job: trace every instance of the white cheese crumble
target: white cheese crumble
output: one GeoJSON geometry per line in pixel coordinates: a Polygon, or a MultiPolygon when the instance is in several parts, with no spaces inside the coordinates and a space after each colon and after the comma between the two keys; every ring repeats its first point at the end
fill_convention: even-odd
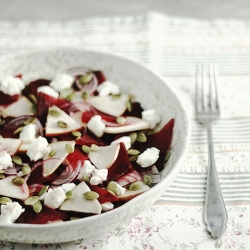
{"type": "Polygon", "coordinates": [[[85,160],[83,165],[81,166],[78,176],[78,178],[76,179],[81,180],[85,180],[83,179],[84,177],[85,176],[90,178],[95,170],[96,169],[94,165],[88,160],[85,160]]]}
{"type": "Polygon", "coordinates": [[[118,86],[115,84],[111,82],[106,80],[97,87],[97,90],[99,94],[99,96],[107,96],[111,94],[114,95],[120,94],[120,91],[119,86],[118,86]]]}
{"type": "Polygon", "coordinates": [[[37,92],[41,92],[55,98],[58,98],[59,97],[59,93],[52,88],[53,87],[47,86],[42,86],[38,88],[37,91],[37,92]]]}
{"type": "Polygon", "coordinates": [[[161,120],[159,116],[154,109],[150,109],[148,110],[142,111],[142,119],[149,123],[150,128],[153,129],[156,125],[156,124],[160,122],[160,120],[161,120]]]}
{"type": "Polygon", "coordinates": [[[112,181],[113,185],[115,185],[114,190],[115,195],[117,196],[121,196],[125,194],[126,188],[124,188],[116,182],[114,181],[112,181]]]}
{"type": "Polygon", "coordinates": [[[91,118],[87,124],[88,129],[98,137],[101,137],[104,133],[105,127],[106,127],[104,123],[102,122],[101,117],[100,115],[96,115],[92,117],[91,118]]]}
{"type": "Polygon", "coordinates": [[[21,205],[17,202],[8,202],[5,204],[1,205],[1,207],[0,222],[1,222],[9,224],[14,223],[18,218],[25,210],[26,209],[23,209],[21,205]]]}
{"type": "Polygon", "coordinates": [[[7,167],[12,167],[13,165],[12,159],[10,155],[7,151],[1,151],[0,154],[0,170],[3,170],[9,168],[7,167]]]}
{"type": "Polygon", "coordinates": [[[101,169],[99,170],[95,170],[93,173],[91,178],[90,179],[90,184],[93,185],[98,185],[102,183],[103,181],[107,180],[108,170],[106,169],[101,169]]]}
{"type": "Polygon", "coordinates": [[[53,189],[51,188],[49,189],[46,195],[44,200],[44,204],[49,207],[55,209],[59,208],[62,203],[63,203],[66,198],[66,196],[64,190],[63,191],[62,187],[58,187],[53,189]]]}
{"type": "Polygon", "coordinates": [[[72,191],[72,189],[76,187],[76,184],[72,183],[66,183],[61,186],[61,187],[65,193],[65,194],[70,191],[72,191]]]}
{"type": "Polygon", "coordinates": [[[29,156],[32,161],[36,161],[43,158],[45,154],[50,152],[50,147],[48,147],[48,142],[46,138],[40,136],[37,138],[35,138],[29,146],[27,151],[27,155],[29,156]]]}
{"type": "Polygon", "coordinates": [[[136,161],[140,166],[144,168],[148,167],[152,165],[156,162],[159,157],[159,154],[160,150],[154,147],[153,147],[146,149],[144,152],[139,155],[137,161],[136,161]]]}
{"type": "Polygon", "coordinates": [[[20,94],[21,92],[25,87],[24,83],[23,82],[20,78],[11,76],[10,75],[6,77],[2,80],[2,82],[0,86],[0,90],[4,93],[10,95],[20,94]]]}
{"type": "Polygon", "coordinates": [[[114,206],[111,202],[108,202],[101,204],[102,208],[102,211],[106,212],[107,211],[111,210],[115,207],[114,206]]]}
{"type": "Polygon", "coordinates": [[[65,89],[70,88],[71,88],[72,85],[75,79],[71,75],[64,73],[63,74],[59,74],[50,82],[50,86],[56,90],[56,91],[60,92],[65,89]]]}
{"type": "Polygon", "coordinates": [[[19,139],[20,139],[25,143],[31,143],[36,137],[36,128],[35,124],[31,123],[27,125],[23,127],[23,128],[19,135],[19,139]]]}
{"type": "Polygon", "coordinates": [[[126,149],[127,151],[130,147],[131,149],[131,138],[128,136],[124,136],[122,137],[121,137],[113,141],[111,144],[118,144],[122,142],[124,143],[126,149]]]}

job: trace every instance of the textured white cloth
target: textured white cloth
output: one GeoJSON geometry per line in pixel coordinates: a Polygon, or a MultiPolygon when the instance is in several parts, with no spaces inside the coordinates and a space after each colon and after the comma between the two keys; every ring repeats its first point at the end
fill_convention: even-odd
{"type": "Polygon", "coordinates": [[[250,215],[250,105],[249,97],[250,89],[250,20],[219,20],[203,21],[191,19],[182,19],[166,16],[155,12],[144,15],[108,18],[94,18],[81,21],[62,23],[24,23],[16,24],[4,22],[0,22],[0,54],[50,47],[57,47],[58,45],[109,51],[122,54],[147,64],[156,71],[165,76],[166,81],[182,99],[189,112],[192,119],[191,142],[186,160],[174,182],[162,197],[152,207],[126,223],[102,235],[67,243],[38,245],[18,244],[0,241],[0,245],[2,250],[17,249],[82,249],[148,249],[152,250],[171,249],[250,249],[250,227],[248,222],[250,215]],[[206,231],[206,227],[203,221],[203,208],[207,167],[207,150],[205,129],[195,121],[193,104],[195,79],[194,75],[196,62],[208,62],[213,61],[218,64],[220,74],[219,83],[222,117],[214,126],[214,138],[217,168],[221,185],[227,208],[229,218],[226,232],[221,239],[213,240],[206,231]]]}

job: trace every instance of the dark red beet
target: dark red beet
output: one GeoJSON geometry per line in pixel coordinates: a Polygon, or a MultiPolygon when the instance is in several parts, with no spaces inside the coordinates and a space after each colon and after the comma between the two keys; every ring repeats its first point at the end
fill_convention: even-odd
{"type": "Polygon", "coordinates": [[[108,172],[107,183],[113,180],[119,179],[118,178],[133,169],[126,149],[124,143],[120,143],[120,149],[117,158],[110,168],[108,168],[108,172]]]}
{"type": "Polygon", "coordinates": [[[82,145],[91,146],[93,144],[95,144],[99,146],[106,146],[107,144],[102,140],[101,139],[88,134],[89,133],[85,133],[81,138],[79,138],[76,142],[77,145],[81,145],[82,147],[82,145]]]}
{"type": "Polygon", "coordinates": [[[92,191],[93,191],[99,194],[99,196],[98,201],[102,204],[108,202],[112,202],[119,201],[119,200],[116,196],[112,194],[108,191],[95,185],[91,185],[89,186],[91,190],[92,191]]]}
{"type": "Polygon", "coordinates": [[[105,81],[106,79],[102,71],[95,71],[93,72],[97,78],[98,82],[98,86],[99,85],[105,81]]]}
{"type": "Polygon", "coordinates": [[[0,92],[0,105],[7,105],[12,103],[18,100],[20,95],[18,94],[14,95],[10,95],[6,94],[1,91],[0,92]]]}
{"type": "Polygon", "coordinates": [[[40,79],[30,82],[29,87],[29,89],[30,93],[36,96],[37,96],[37,89],[42,86],[48,86],[50,82],[50,80],[44,79],[40,79]]]}
{"type": "Polygon", "coordinates": [[[16,223],[40,224],[46,224],[52,222],[63,220],[64,221],[68,220],[68,215],[64,212],[49,208],[50,207],[44,206],[43,207],[40,213],[36,214],[31,206],[26,206],[25,208],[25,212],[21,214],[16,223]]]}
{"type": "Polygon", "coordinates": [[[143,109],[140,104],[141,103],[135,102],[133,102],[132,105],[132,110],[130,112],[127,110],[125,111],[124,116],[134,116],[140,118],[142,118],[141,112],[142,114],[143,109]]]}

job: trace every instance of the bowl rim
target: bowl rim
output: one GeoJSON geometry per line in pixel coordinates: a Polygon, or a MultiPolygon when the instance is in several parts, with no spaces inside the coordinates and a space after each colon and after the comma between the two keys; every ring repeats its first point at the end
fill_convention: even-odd
{"type": "Polygon", "coordinates": [[[182,163],[183,163],[189,146],[191,131],[191,122],[187,111],[184,107],[183,103],[176,93],[173,90],[162,76],[144,63],[141,62],[127,56],[121,55],[121,54],[104,51],[83,48],[78,48],[62,46],[59,46],[55,48],[46,48],[23,52],[18,52],[6,55],[2,55],[0,58],[0,62],[7,59],[10,60],[16,57],[27,56],[31,56],[36,54],[54,52],[54,53],[59,52],[66,51],[71,52],[73,51],[83,53],[83,52],[97,54],[102,56],[106,56],[132,63],[140,67],[154,75],[163,83],[165,84],[171,93],[175,98],[183,115],[182,119],[184,119],[185,129],[186,127],[185,135],[186,135],[184,143],[182,143],[182,149],[179,153],[179,157],[174,163],[175,167],[158,183],[147,191],[139,195],[128,201],[119,207],[101,214],[91,216],[82,218],[75,220],[62,222],[58,222],[46,224],[34,224],[16,223],[8,224],[0,222],[0,228],[21,229],[33,229],[40,230],[56,228],[60,228],[65,224],[70,226],[85,223],[89,223],[91,226],[91,221],[97,218],[107,217],[107,213],[110,216],[119,214],[123,210],[130,206],[131,203],[138,202],[144,199],[144,196],[146,196],[150,193],[155,192],[156,189],[160,189],[168,183],[173,181],[175,177],[178,173],[182,163]]]}

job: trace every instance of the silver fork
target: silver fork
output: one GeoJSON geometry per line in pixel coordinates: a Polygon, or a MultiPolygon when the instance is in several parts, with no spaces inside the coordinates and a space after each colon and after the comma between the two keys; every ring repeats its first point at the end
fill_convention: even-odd
{"type": "Polygon", "coordinates": [[[209,64],[209,77],[208,86],[204,84],[206,78],[205,71],[202,64],[198,65],[197,63],[196,74],[196,118],[205,126],[207,130],[208,146],[208,168],[205,200],[204,219],[208,230],[213,238],[218,238],[222,235],[226,228],[226,225],[228,218],[224,202],[221,191],[217,173],[215,163],[213,144],[212,131],[212,123],[220,117],[220,109],[219,105],[216,78],[216,74],[214,64],[209,64]],[[205,87],[207,86],[208,96],[206,94],[205,87]]]}

